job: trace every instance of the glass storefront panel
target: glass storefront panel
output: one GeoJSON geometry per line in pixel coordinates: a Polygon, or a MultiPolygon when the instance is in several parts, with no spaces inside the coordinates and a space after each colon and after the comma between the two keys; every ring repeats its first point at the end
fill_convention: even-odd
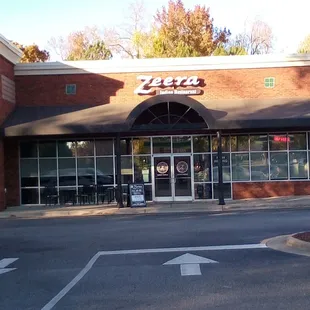
{"type": "Polygon", "coordinates": [[[231,155],[232,157],[232,180],[235,181],[245,181],[250,180],[249,161],[249,153],[236,153],[231,155]]]}
{"type": "Polygon", "coordinates": [[[250,135],[250,149],[252,152],[255,151],[268,151],[268,135],[266,134],[263,134],[259,135],[250,135]]]}
{"type": "Polygon", "coordinates": [[[43,187],[53,187],[57,186],[57,160],[55,159],[44,159],[40,158],[39,160],[40,178],[40,186],[43,187]]]}
{"type": "MultiPolygon", "coordinates": [[[[224,198],[226,199],[230,199],[231,197],[231,183],[224,183],[223,186],[224,198]]],[[[214,183],[214,199],[218,199],[219,198],[218,195],[218,183],[214,183]]]]}
{"type": "Polygon", "coordinates": [[[210,137],[208,136],[194,136],[193,139],[193,152],[196,153],[205,153],[210,152],[210,137]]]}
{"type": "Polygon", "coordinates": [[[58,141],[58,156],[61,157],[75,157],[76,155],[76,142],[74,141],[58,141]]]}
{"type": "Polygon", "coordinates": [[[152,191],[152,185],[145,185],[145,197],[146,201],[151,201],[153,200],[152,191]]]}
{"type": "Polygon", "coordinates": [[[270,176],[271,180],[287,179],[288,177],[288,157],[286,152],[274,152],[270,154],[270,176]]]}
{"type": "Polygon", "coordinates": [[[212,184],[210,183],[199,183],[194,185],[195,197],[195,199],[212,199],[212,184]]]}
{"type": "Polygon", "coordinates": [[[22,205],[31,204],[39,204],[38,189],[36,188],[27,189],[29,188],[25,189],[21,189],[21,203],[22,205]]]}
{"type": "Polygon", "coordinates": [[[231,150],[232,152],[249,151],[249,136],[247,135],[239,135],[237,136],[231,136],[231,150]]]}
{"type": "Polygon", "coordinates": [[[288,142],[288,138],[286,134],[270,134],[269,137],[269,141],[270,151],[276,151],[287,150],[288,142]]]}
{"type": "Polygon", "coordinates": [[[37,159],[21,159],[20,163],[21,179],[21,187],[33,187],[38,186],[38,163],[37,159]]]}
{"type": "Polygon", "coordinates": [[[291,134],[288,134],[289,145],[289,149],[292,150],[306,150],[307,148],[306,137],[306,133],[298,133],[294,134],[290,133],[291,134]]]}
{"type": "MultiPolygon", "coordinates": [[[[223,176],[223,180],[224,182],[228,182],[231,180],[230,171],[230,154],[228,153],[224,153],[223,155],[222,153],[222,158],[223,176]]],[[[218,156],[217,154],[213,154],[213,180],[214,182],[218,182],[218,156]]]]}
{"type": "Polygon", "coordinates": [[[172,137],[173,147],[173,153],[191,153],[191,136],[186,136],[182,137],[172,137]]]}
{"type": "Polygon", "coordinates": [[[37,143],[35,142],[21,142],[20,145],[20,157],[23,158],[36,158],[37,156],[37,143]]]}
{"type": "Polygon", "coordinates": [[[194,181],[197,182],[206,182],[211,181],[211,155],[209,154],[195,154],[194,157],[194,181]]]}
{"type": "Polygon", "coordinates": [[[149,156],[135,156],[134,159],[134,181],[137,182],[148,183],[152,183],[151,164],[151,157],[149,156]]]}
{"type": "Polygon", "coordinates": [[[147,154],[151,154],[151,145],[150,138],[137,138],[133,139],[133,153],[134,155],[147,154]]]}
{"type": "Polygon", "coordinates": [[[92,140],[88,141],[78,141],[76,142],[77,154],[78,157],[94,156],[94,141],[92,140]]]}
{"type": "Polygon", "coordinates": [[[268,153],[266,152],[252,152],[251,154],[250,152],[251,160],[251,177],[252,181],[257,180],[268,180],[269,178],[269,168],[268,153]]]}
{"type": "Polygon", "coordinates": [[[308,178],[308,171],[309,167],[307,157],[307,153],[306,151],[304,152],[290,152],[289,155],[290,174],[290,178],[303,179],[304,179],[308,178]]]}
{"type": "Polygon", "coordinates": [[[125,139],[121,139],[120,143],[120,147],[121,155],[131,155],[132,153],[132,140],[131,138],[127,138],[125,139]]]}
{"type": "Polygon", "coordinates": [[[121,161],[121,174],[122,184],[127,184],[132,182],[133,175],[132,162],[132,157],[124,156],[122,156],[121,161]]]}
{"type": "Polygon", "coordinates": [[[76,194],[77,192],[75,187],[65,187],[61,188],[60,186],[59,191],[59,198],[60,204],[73,204],[75,201],[76,203],[76,194]]]}
{"type": "Polygon", "coordinates": [[[95,175],[94,158],[78,158],[77,160],[78,174],[78,185],[85,185],[83,186],[95,185],[95,175]]]}
{"type": "Polygon", "coordinates": [[[96,151],[96,156],[102,156],[113,155],[113,140],[97,140],[95,141],[96,151]]]}
{"type": "Polygon", "coordinates": [[[59,173],[59,186],[72,186],[76,185],[76,165],[75,158],[67,158],[65,159],[59,159],[58,163],[59,173]]]}
{"type": "Polygon", "coordinates": [[[153,137],[153,153],[156,154],[167,153],[171,153],[171,137],[153,137]]]}
{"type": "MultiPolygon", "coordinates": [[[[230,137],[228,136],[222,136],[222,152],[230,152],[230,137]]],[[[217,137],[212,137],[212,150],[213,152],[217,152],[218,150],[218,141],[217,137]]]]}
{"type": "Polygon", "coordinates": [[[56,141],[49,141],[45,142],[40,142],[39,145],[39,157],[56,157],[56,141]]]}
{"type": "Polygon", "coordinates": [[[114,182],[114,175],[113,158],[111,157],[101,157],[96,159],[97,179],[97,184],[100,185],[104,185],[113,184],[114,182]]]}

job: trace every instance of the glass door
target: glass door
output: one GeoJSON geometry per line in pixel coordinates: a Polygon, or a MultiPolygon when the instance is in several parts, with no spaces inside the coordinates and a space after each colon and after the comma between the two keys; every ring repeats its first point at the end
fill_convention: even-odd
{"type": "Polygon", "coordinates": [[[170,155],[165,156],[157,155],[159,156],[154,156],[154,200],[157,201],[173,201],[172,184],[172,174],[171,163],[172,163],[170,155]]]}
{"type": "Polygon", "coordinates": [[[174,175],[173,184],[173,192],[175,201],[190,201],[193,199],[192,194],[192,188],[191,157],[190,155],[173,155],[173,177],[174,175]]]}

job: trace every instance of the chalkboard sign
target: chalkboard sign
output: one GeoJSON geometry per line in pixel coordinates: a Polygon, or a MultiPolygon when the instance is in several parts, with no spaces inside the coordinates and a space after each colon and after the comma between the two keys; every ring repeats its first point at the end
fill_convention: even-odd
{"type": "Polygon", "coordinates": [[[146,207],[145,192],[144,188],[144,184],[140,184],[134,183],[133,184],[129,184],[128,201],[128,206],[131,207],[146,207]]]}

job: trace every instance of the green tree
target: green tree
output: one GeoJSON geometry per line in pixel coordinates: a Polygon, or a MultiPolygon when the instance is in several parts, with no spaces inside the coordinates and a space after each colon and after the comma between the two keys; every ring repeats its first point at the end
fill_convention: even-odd
{"type": "Polygon", "coordinates": [[[13,42],[13,44],[23,52],[23,54],[20,60],[21,63],[29,63],[42,62],[46,62],[48,59],[49,61],[49,56],[50,56],[48,51],[39,49],[38,45],[34,44],[27,46],[22,45],[16,42],[13,42]]]}
{"type": "Polygon", "coordinates": [[[245,48],[241,46],[235,45],[229,45],[227,46],[223,44],[219,46],[218,46],[215,51],[214,50],[213,56],[223,56],[242,55],[248,55],[248,54],[245,48]]]}
{"type": "Polygon", "coordinates": [[[310,53],[310,34],[305,37],[305,38],[300,44],[297,52],[300,53],[304,54],[306,53],[310,53]]]}
{"type": "Polygon", "coordinates": [[[215,27],[209,11],[205,6],[196,5],[193,10],[187,10],[181,0],[170,0],[168,4],[168,8],[164,7],[156,12],[154,28],[150,36],[150,42],[146,47],[147,51],[145,53],[145,57],[188,57],[207,56],[212,55],[218,46],[227,42],[231,32],[225,28],[221,30],[215,27]]]}

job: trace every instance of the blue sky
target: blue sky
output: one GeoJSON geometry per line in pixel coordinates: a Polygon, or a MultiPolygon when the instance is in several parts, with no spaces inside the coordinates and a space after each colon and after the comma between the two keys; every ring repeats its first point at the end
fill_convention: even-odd
{"type": "MultiPolygon", "coordinates": [[[[86,26],[96,26],[100,28],[118,26],[125,22],[129,5],[134,0],[119,0],[115,1],[101,0],[53,0],[49,1],[35,0],[0,0],[0,33],[9,39],[25,45],[35,43],[41,48],[50,49],[47,43],[52,36],[65,36],[73,31],[82,29],[86,26]]],[[[297,0],[293,1],[283,0],[183,0],[186,7],[191,8],[198,3],[209,7],[216,26],[222,27],[227,26],[233,34],[242,31],[245,20],[252,20],[257,17],[266,22],[272,27],[276,38],[275,52],[294,53],[299,43],[310,31],[309,17],[310,5],[310,0],[297,0]]],[[[169,0],[144,0],[147,11],[147,16],[151,19],[158,8],[167,4],[169,0]]],[[[52,61],[57,57],[52,53],[52,61]]]]}

